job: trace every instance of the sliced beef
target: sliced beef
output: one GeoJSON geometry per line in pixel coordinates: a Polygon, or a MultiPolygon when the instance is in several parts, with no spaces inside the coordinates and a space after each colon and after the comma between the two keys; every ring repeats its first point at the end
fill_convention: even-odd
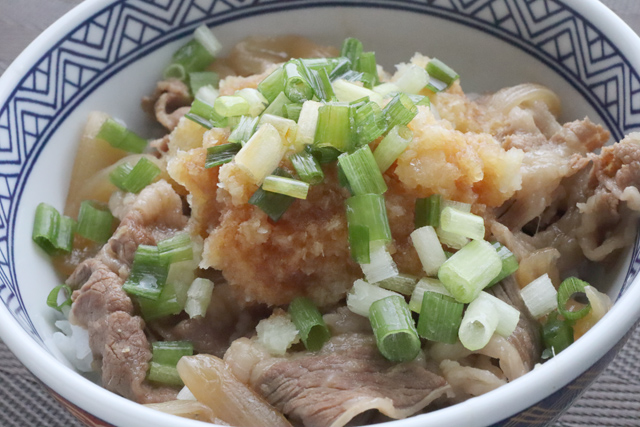
{"type": "Polygon", "coordinates": [[[158,82],[154,93],[149,97],[144,97],[142,103],[143,109],[149,113],[155,115],[157,121],[170,131],[174,129],[180,119],[188,112],[192,99],[189,89],[186,84],[179,80],[175,79],[169,79],[158,82]]]}
{"type": "Polygon", "coordinates": [[[166,181],[162,180],[144,188],[139,194],[126,212],[120,224],[113,235],[96,257],[124,279],[128,276],[130,267],[137,247],[142,244],[149,245],[155,245],[159,241],[170,237],[186,226],[187,218],[183,215],[182,202],[178,195],[166,181]]]}
{"type": "Polygon", "coordinates": [[[294,353],[287,357],[274,358],[254,347],[258,345],[246,339],[235,341],[225,356],[227,362],[238,377],[248,379],[249,385],[261,394],[268,402],[295,422],[307,426],[319,427],[328,426],[336,427],[345,425],[359,415],[374,409],[392,418],[402,418],[413,415],[450,390],[445,380],[428,369],[423,356],[411,362],[398,364],[387,361],[379,352],[372,334],[346,333],[334,337],[317,353],[306,352],[294,353]]]}

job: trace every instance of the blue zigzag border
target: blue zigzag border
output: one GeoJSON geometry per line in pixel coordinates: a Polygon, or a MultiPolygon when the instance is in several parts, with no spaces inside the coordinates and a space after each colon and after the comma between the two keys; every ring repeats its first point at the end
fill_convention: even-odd
{"type": "MultiPolygon", "coordinates": [[[[20,293],[16,291],[13,238],[16,215],[26,180],[48,140],[73,109],[105,81],[133,62],[166,44],[186,36],[202,23],[214,26],[252,16],[311,7],[363,7],[402,10],[438,17],[463,24],[497,37],[537,58],[560,75],[576,89],[598,113],[617,139],[640,126],[640,79],[630,63],[612,43],[582,16],[556,0],[428,0],[424,1],[398,0],[337,1],[327,0],[308,1],[304,0],[269,1],[211,0],[206,8],[206,0],[177,1],[119,0],[99,11],[74,28],[38,60],[16,87],[0,110],[0,156],[3,167],[10,166],[10,172],[2,176],[17,179],[12,190],[8,184],[9,211],[7,233],[0,240],[4,244],[9,243],[9,258],[0,263],[0,298],[32,335],[39,339],[36,329],[26,313],[20,293]],[[565,63],[561,64],[543,47],[548,43],[555,43],[555,49],[559,52],[557,29],[570,25],[559,33],[568,35],[574,49],[560,58],[565,63]],[[574,31],[582,32],[590,47],[600,42],[604,56],[597,58],[578,40],[573,40],[574,31]],[[77,82],[66,82],[61,69],[70,64],[78,66],[80,74],[77,82]],[[36,133],[24,129],[25,120],[18,120],[17,114],[23,117],[28,114],[35,119],[36,133]],[[137,38],[127,33],[127,22],[136,21],[142,28],[137,38]],[[607,82],[613,79],[620,85],[616,89],[618,97],[610,101],[607,82]],[[48,83],[48,90],[38,88],[38,75],[57,79],[48,83]],[[595,68],[598,63],[618,58],[618,62],[593,72],[588,68],[595,68]],[[157,35],[140,43],[147,28],[151,28],[157,35]],[[562,18],[538,30],[532,28],[558,16],[562,18]],[[91,34],[103,30],[101,41],[90,41],[91,34]],[[603,101],[594,93],[594,89],[604,84],[603,101]],[[605,81],[587,82],[596,75],[605,75],[605,81]],[[96,73],[83,82],[82,74],[86,70],[96,73]],[[532,9],[543,5],[544,12],[536,16],[532,9]],[[65,84],[75,92],[65,99],[65,84]],[[493,19],[493,23],[478,17],[485,12],[493,19]],[[498,16],[496,5],[505,7],[507,12],[498,16]],[[194,7],[203,16],[190,19],[194,7]],[[38,119],[50,119],[39,130],[38,119]],[[9,148],[5,148],[2,135],[7,135],[9,148]],[[566,64],[572,57],[575,70],[566,64]],[[217,7],[226,9],[209,16],[217,7]],[[146,21],[136,18],[136,14],[145,15],[146,21]],[[21,96],[23,92],[30,92],[31,98],[21,96]],[[613,77],[608,74],[621,68],[613,77]],[[32,142],[30,149],[26,143],[27,138],[32,142]],[[44,108],[50,115],[39,113],[44,108]],[[14,157],[5,158],[3,152],[14,157]],[[32,79],[31,89],[26,85],[32,79]],[[622,94],[631,94],[628,100],[622,94]],[[604,55],[607,45],[611,49],[604,55]],[[88,48],[93,54],[84,53],[88,48]],[[638,109],[632,106],[638,101],[638,109]],[[589,33],[596,36],[589,39],[589,33]],[[11,145],[12,133],[15,139],[11,145]]],[[[633,262],[628,271],[625,287],[637,273],[638,248],[636,243],[633,262]]]]}

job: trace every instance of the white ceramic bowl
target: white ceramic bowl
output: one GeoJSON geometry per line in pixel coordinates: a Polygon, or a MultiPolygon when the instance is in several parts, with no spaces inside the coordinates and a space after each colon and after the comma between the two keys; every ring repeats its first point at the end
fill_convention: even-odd
{"type": "MultiPolygon", "coordinates": [[[[75,145],[88,112],[96,108],[127,119],[129,125],[144,134],[147,129],[146,119],[139,107],[139,99],[150,92],[173,51],[201,23],[209,24],[227,47],[249,35],[299,33],[322,43],[338,45],[345,36],[362,38],[367,49],[376,50],[379,62],[387,66],[406,60],[416,51],[442,58],[462,74],[465,91],[484,92],[523,82],[539,82],[553,89],[564,101],[564,120],[588,116],[608,127],[615,139],[640,128],[640,39],[617,17],[596,0],[443,0],[418,2],[409,0],[303,0],[246,2],[239,0],[88,0],[56,22],[23,53],[0,79],[0,282],[0,336],[25,365],[88,425],[152,426],[204,426],[200,422],[178,419],[143,407],[111,393],[74,372],[47,343],[53,332],[52,313],[45,305],[46,294],[58,281],[48,260],[37,250],[30,238],[34,208],[40,201],[63,207],[75,145]]],[[[534,372],[487,394],[446,409],[388,424],[399,427],[436,426],[545,425],[567,408],[613,357],[640,316],[640,283],[636,280],[639,264],[637,243],[622,255],[615,274],[595,278],[617,302],[611,312],[579,341],[534,372]]]]}

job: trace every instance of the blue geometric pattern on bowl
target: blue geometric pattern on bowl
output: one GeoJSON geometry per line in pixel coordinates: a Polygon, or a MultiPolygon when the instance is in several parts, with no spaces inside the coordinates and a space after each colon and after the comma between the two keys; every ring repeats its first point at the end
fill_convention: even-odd
{"type": "MultiPolygon", "coordinates": [[[[0,298],[24,329],[36,339],[40,338],[26,311],[17,285],[12,240],[17,209],[24,186],[35,161],[52,134],[73,109],[106,79],[133,62],[167,43],[191,33],[202,22],[213,26],[250,16],[288,9],[345,6],[405,10],[463,23],[505,41],[539,59],[557,72],[577,90],[597,112],[617,140],[640,127],[640,79],[621,52],[597,29],[561,2],[554,0],[395,0],[365,1],[293,0],[285,2],[270,0],[245,1],[241,0],[120,0],[107,7],[73,29],[50,50],[38,60],[0,108],[0,298]]],[[[625,287],[638,274],[638,248],[637,243],[625,282],[625,287]]]]}

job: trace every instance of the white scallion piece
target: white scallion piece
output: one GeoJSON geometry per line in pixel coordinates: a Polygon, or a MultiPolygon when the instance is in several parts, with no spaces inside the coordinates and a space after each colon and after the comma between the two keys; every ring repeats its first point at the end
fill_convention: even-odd
{"type": "Polygon", "coordinates": [[[441,211],[448,207],[458,210],[462,212],[470,213],[472,205],[468,203],[459,202],[450,200],[442,199],[441,204],[441,211]]]}
{"type": "Polygon", "coordinates": [[[392,295],[401,295],[395,292],[390,291],[368,283],[363,280],[359,279],[355,281],[351,290],[347,295],[347,307],[353,312],[362,316],[369,317],[369,308],[374,302],[392,295]]]}
{"type": "Polygon", "coordinates": [[[271,355],[278,356],[284,355],[290,346],[300,341],[299,333],[289,314],[283,310],[277,308],[269,318],[261,320],[256,327],[258,342],[266,348],[271,355]]]}
{"type": "Polygon", "coordinates": [[[459,234],[444,231],[441,227],[437,227],[436,232],[442,245],[445,245],[453,249],[460,249],[469,243],[470,240],[466,237],[459,234]]]}
{"type": "Polygon", "coordinates": [[[294,145],[298,151],[302,150],[304,146],[313,144],[318,120],[318,110],[324,104],[314,101],[305,101],[303,104],[297,124],[298,124],[298,130],[296,134],[294,145]]]}
{"type": "Polygon", "coordinates": [[[236,91],[236,95],[237,95],[245,99],[249,104],[249,115],[255,117],[261,114],[266,108],[269,104],[267,100],[257,89],[249,88],[246,88],[236,91]]]}
{"type": "Polygon", "coordinates": [[[278,130],[271,123],[264,123],[259,128],[236,155],[234,159],[236,164],[245,170],[252,179],[255,184],[260,185],[266,176],[268,176],[279,164],[286,150],[285,146],[278,130]]]}
{"type": "Polygon", "coordinates": [[[411,295],[415,288],[418,281],[418,278],[414,276],[406,274],[398,274],[397,276],[391,277],[382,281],[375,283],[377,286],[396,292],[400,293],[404,295],[411,295]]]}
{"type": "Polygon", "coordinates": [[[394,83],[388,82],[377,85],[373,89],[373,91],[379,94],[383,97],[385,97],[391,93],[400,92],[400,88],[394,83]]]}
{"type": "Polygon", "coordinates": [[[438,272],[438,278],[458,302],[468,303],[474,300],[479,294],[502,270],[502,262],[494,247],[486,241],[478,240],[473,240],[453,255],[443,263],[438,272]]]}
{"type": "Polygon", "coordinates": [[[184,310],[188,314],[190,318],[200,316],[204,317],[211,300],[211,296],[214,288],[214,283],[208,279],[202,278],[196,278],[192,283],[187,293],[187,298],[184,310]]]}
{"type": "Polygon", "coordinates": [[[428,83],[430,78],[425,68],[419,66],[414,64],[405,64],[400,67],[394,76],[393,83],[398,87],[400,91],[410,94],[418,94],[428,83]]]}
{"type": "Polygon", "coordinates": [[[208,53],[214,57],[218,56],[222,50],[223,46],[218,40],[213,33],[207,26],[203,24],[198,27],[194,32],[194,39],[196,40],[206,49],[208,53]]]}
{"type": "Polygon", "coordinates": [[[214,105],[215,101],[219,96],[219,91],[211,85],[206,85],[199,88],[195,96],[198,99],[202,101],[211,105],[214,105]]]}
{"type": "Polygon", "coordinates": [[[496,297],[486,292],[481,292],[475,300],[482,299],[491,301],[498,316],[498,323],[495,332],[504,337],[509,337],[513,332],[517,326],[520,317],[520,313],[516,308],[496,297]]]}
{"type": "Polygon", "coordinates": [[[260,120],[258,125],[260,126],[266,123],[273,125],[276,130],[278,130],[283,142],[287,145],[292,145],[294,140],[295,140],[298,129],[297,123],[293,120],[274,115],[268,114],[263,114],[260,120]]]}
{"type": "Polygon", "coordinates": [[[416,313],[420,313],[422,305],[423,296],[425,292],[432,292],[442,294],[451,297],[453,296],[450,293],[444,286],[440,281],[434,278],[430,278],[426,277],[421,279],[416,285],[411,297],[409,304],[409,308],[416,313]]]}
{"type": "Polygon", "coordinates": [[[397,126],[399,125],[393,127],[376,148],[373,154],[379,169],[383,173],[389,168],[406,149],[413,139],[413,133],[407,126],[397,126]]]}
{"type": "Polygon", "coordinates": [[[423,266],[425,273],[429,276],[436,276],[439,268],[447,259],[439,240],[435,230],[432,226],[424,226],[413,231],[410,236],[416,250],[423,266]]]}
{"type": "Polygon", "coordinates": [[[458,210],[448,206],[441,210],[440,221],[440,226],[443,231],[450,233],[458,234],[471,239],[481,240],[484,239],[485,233],[485,227],[483,218],[474,214],[458,210]]]}
{"type": "Polygon", "coordinates": [[[557,291],[553,285],[547,273],[537,278],[524,287],[520,292],[522,298],[526,306],[534,318],[539,318],[548,314],[558,308],[557,295],[557,291]]]}
{"type": "Polygon", "coordinates": [[[338,79],[332,83],[335,95],[340,102],[352,102],[368,96],[369,99],[382,107],[382,96],[372,90],[348,81],[342,79],[338,79]]]}
{"type": "Polygon", "coordinates": [[[481,349],[487,345],[496,330],[499,321],[499,317],[494,304],[490,299],[481,298],[477,298],[470,303],[466,310],[461,323],[458,336],[463,346],[469,350],[474,351],[481,349]]]}
{"type": "Polygon", "coordinates": [[[385,242],[370,242],[370,264],[360,264],[362,270],[368,283],[375,283],[393,277],[397,276],[399,272],[397,267],[386,247],[385,242]]]}

